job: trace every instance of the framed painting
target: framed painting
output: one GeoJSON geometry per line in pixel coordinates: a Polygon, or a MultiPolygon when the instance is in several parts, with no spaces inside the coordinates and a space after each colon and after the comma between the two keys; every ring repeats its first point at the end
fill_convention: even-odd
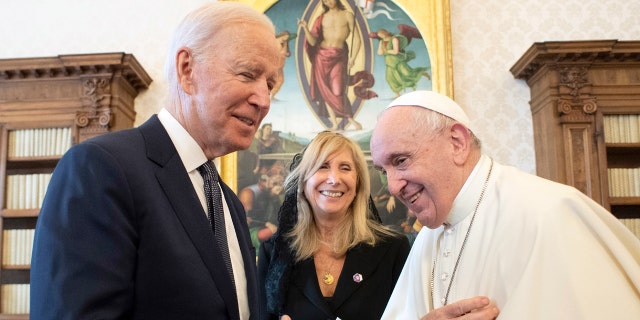
{"type": "MultiPolygon", "coordinates": [[[[449,0],[263,0],[240,0],[267,14],[275,24],[277,37],[281,45],[284,64],[279,82],[271,93],[271,110],[264,120],[251,148],[222,157],[220,165],[222,178],[237,192],[241,200],[254,202],[245,204],[248,217],[253,218],[258,226],[277,217],[277,210],[283,196],[282,186],[291,158],[305,147],[318,132],[325,130],[337,131],[357,141],[368,156],[370,136],[378,115],[390,101],[402,93],[418,89],[429,89],[453,96],[449,6],[449,0]],[[341,14],[331,16],[330,10],[341,14]],[[254,217],[251,211],[261,212],[254,217]]],[[[372,196],[379,199],[380,209],[389,214],[401,205],[390,203],[385,180],[372,169],[372,196]]],[[[406,209],[397,214],[399,220],[406,221],[406,209]]]]}

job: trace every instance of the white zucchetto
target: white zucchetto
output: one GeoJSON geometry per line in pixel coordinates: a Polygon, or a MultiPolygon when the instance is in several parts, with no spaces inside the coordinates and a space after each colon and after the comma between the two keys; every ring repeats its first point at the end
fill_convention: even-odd
{"type": "Polygon", "coordinates": [[[418,106],[437,112],[455,120],[470,128],[470,123],[469,118],[462,108],[454,101],[450,98],[442,94],[431,91],[419,90],[404,94],[392,101],[386,108],[387,109],[396,106],[418,106]]]}

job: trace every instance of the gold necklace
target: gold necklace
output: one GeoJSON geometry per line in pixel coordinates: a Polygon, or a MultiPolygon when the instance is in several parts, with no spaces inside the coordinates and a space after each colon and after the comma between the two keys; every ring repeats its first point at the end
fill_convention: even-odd
{"type": "Polygon", "coordinates": [[[326,285],[330,285],[334,283],[334,277],[331,273],[331,270],[335,262],[335,260],[332,260],[330,264],[328,269],[324,272],[324,274],[322,278],[322,282],[326,284],[326,285]]]}
{"type": "MultiPolygon", "coordinates": [[[[322,278],[322,282],[327,285],[329,285],[333,284],[335,279],[333,275],[331,274],[331,270],[335,262],[333,259],[329,265],[329,267],[324,273],[324,274],[322,278]]],[[[325,241],[319,240],[320,243],[328,247],[333,253],[337,253],[337,251],[334,246],[333,246],[329,243],[325,241]]],[[[331,258],[330,254],[326,256],[329,257],[330,260],[331,258]]]]}
{"type": "MultiPolygon", "coordinates": [[[[334,279],[332,274],[331,273],[331,268],[333,268],[333,264],[335,261],[334,259],[329,265],[329,266],[328,270],[324,272],[324,274],[322,277],[322,282],[327,285],[332,285],[334,279]]],[[[323,241],[321,241],[319,242],[330,248],[329,244],[323,241]]],[[[329,257],[330,257],[330,255],[326,255],[329,257]]],[[[332,249],[332,251],[336,251],[334,250],[332,249]]]]}
{"type": "MultiPolygon", "coordinates": [[[[447,288],[443,302],[443,306],[447,305],[449,295],[460,260],[476,216],[477,211],[485,193],[492,170],[493,166],[493,160],[491,157],[491,164],[481,192],[479,198],[477,202],[471,219],[470,224],[465,235],[461,248],[456,260],[449,284],[447,288]]],[[[437,261],[438,253],[436,252],[433,262],[431,273],[430,285],[431,293],[431,297],[433,305],[435,306],[434,295],[434,286],[435,270],[437,261]]]]}
{"type": "Polygon", "coordinates": [[[334,278],[330,271],[325,271],[325,274],[323,275],[322,282],[326,284],[326,285],[330,285],[333,284],[334,280],[334,278]]]}

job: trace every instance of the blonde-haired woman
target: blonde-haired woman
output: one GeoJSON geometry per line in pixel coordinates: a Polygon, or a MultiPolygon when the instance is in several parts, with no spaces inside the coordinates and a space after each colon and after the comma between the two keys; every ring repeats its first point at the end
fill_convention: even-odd
{"type": "Polygon", "coordinates": [[[261,246],[258,265],[260,289],[266,304],[263,319],[278,319],[285,314],[293,319],[380,319],[410,249],[408,239],[382,224],[370,199],[370,181],[363,151],[356,142],[338,133],[326,131],[317,135],[301,154],[296,155],[285,183],[286,196],[279,213],[279,231],[261,246]]]}

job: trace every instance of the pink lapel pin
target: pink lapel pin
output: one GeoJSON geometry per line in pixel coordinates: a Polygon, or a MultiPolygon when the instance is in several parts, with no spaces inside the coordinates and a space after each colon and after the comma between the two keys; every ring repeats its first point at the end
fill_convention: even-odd
{"type": "Polygon", "coordinates": [[[359,283],[363,280],[363,276],[359,273],[355,273],[353,276],[353,281],[357,283],[359,283]]]}

